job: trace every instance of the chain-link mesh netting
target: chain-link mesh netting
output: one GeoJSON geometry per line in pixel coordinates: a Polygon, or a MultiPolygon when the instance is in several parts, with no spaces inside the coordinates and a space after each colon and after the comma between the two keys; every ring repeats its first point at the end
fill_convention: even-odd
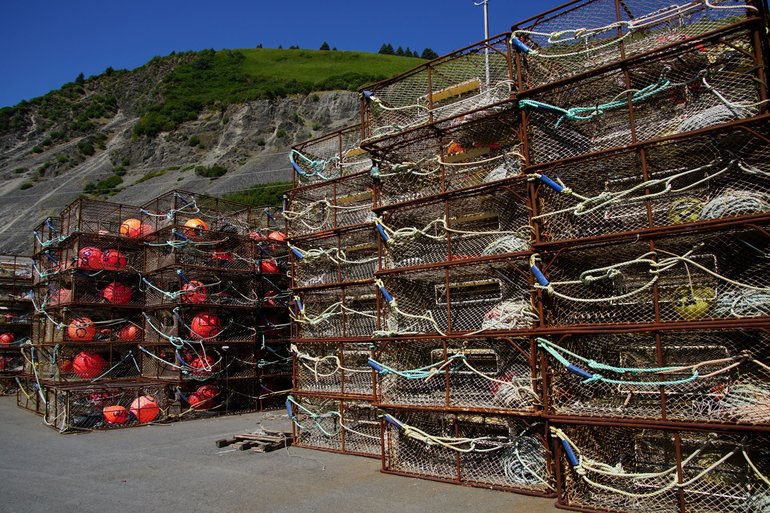
{"type": "MultiPolygon", "coordinates": [[[[122,226],[126,220],[139,217],[140,212],[138,207],[127,205],[81,198],[72,203],[62,211],[60,218],[61,225],[59,237],[66,237],[76,234],[92,234],[118,236],[131,236],[122,226]]],[[[134,235],[138,237],[142,235],[141,230],[134,235]]]]}
{"type": "Polygon", "coordinates": [[[374,200],[371,177],[368,172],[364,172],[323,183],[294,189],[290,192],[284,216],[287,223],[287,231],[290,238],[332,229],[363,224],[369,219],[374,200]]]}
{"type": "Polygon", "coordinates": [[[290,154],[290,161],[300,184],[309,184],[321,182],[366,171],[371,167],[371,160],[367,152],[360,148],[361,136],[361,125],[355,125],[305,142],[294,147],[290,154]]]}
{"type": "Polygon", "coordinates": [[[377,267],[378,249],[376,233],[371,227],[352,230],[295,241],[291,246],[293,257],[292,276],[296,287],[338,284],[371,279],[377,267]]]}
{"type": "Polygon", "coordinates": [[[660,336],[660,351],[657,347],[655,335],[650,333],[587,335],[577,335],[560,340],[539,338],[538,346],[549,355],[549,367],[554,371],[549,383],[550,406],[556,414],[587,417],[660,418],[692,422],[707,421],[753,423],[767,423],[770,419],[770,388],[767,384],[770,367],[766,365],[769,339],[765,332],[748,330],[729,330],[707,331],[696,330],[685,332],[663,332],[660,336]]]}
{"type": "Polygon", "coordinates": [[[392,79],[372,85],[364,92],[367,139],[375,139],[387,136],[421,124],[442,120],[479,109],[509,99],[513,90],[510,50],[506,40],[507,34],[481,42],[440,58],[392,79]]]}
{"type": "Polygon", "coordinates": [[[627,232],[647,228],[770,212],[769,160],[770,152],[764,139],[768,133],[767,123],[756,126],[748,126],[665,142],[646,147],[643,152],[621,152],[588,159],[572,164],[557,165],[537,175],[545,182],[538,188],[539,214],[534,219],[540,223],[542,240],[557,241],[627,232]],[[649,175],[645,181],[642,159],[649,175]]]}
{"type": "Polygon", "coordinates": [[[488,189],[471,194],[449,197],[443,200],[433,200],[387,210],[376,222],[382,238],[385,242],[386,256],[383,262],[383,269],[389,269],[441,262],[458,259],[528,251],[531,240],[526,184],[522,179],[507,182],[494,190],[488,189]]]}
{"type": "Polygon", "coordinates": [[[158,346],[145,346],[141,347],[142,357],[142,376],[148,378],[180,381],[184,380],[205,381],[213,379],[238,378],[257,378],[263,373],[262,368],[272,362],[279,368],[273,370],[291,371],[288,365],[290,358],[280,346],[276,346],[275,355],[258,355],[256,346],[252,344],[237,344],[226,346],[203,344],[189,344],[179,348],[172,345],[158,346]]]}
{"type": "Polygon", "coordinates": [[[239,234],[246,235],[250,228],[249,220],[253,218],[251,210],[240,204],[202,194],[183,191],[171,191],[157,197],[143,205],[140,209],[133,207],[137,214],[141,213],[140,221],[152,232],[170,227],[176,227],[181,236],[195,240],[218,239],[224,234],[239,234]]]}
{"type": "Polygon", "coordinates": [[[689,432],[670,432],[648,429],[602,426],[561,426],[552,433],[560,445],[562,474],[564,478],[564,488],[558,504],[573,507],[583,507],[595,510],[616,510],[632,512],[680,512],[679,490],[683,490],[685,511],[710,512],[766,512],[770,493],[768,441],[766,435],[724,434],[689,432]]]}
{"type": "Polygon", "coordinates": [[[130,307],[141,307],[143,303],[143,295],[140,288],[138,275],[111,272],[102,270],[92,272],[84,271],[61,273],[51,276],[47,283],[36,286],[33,290],[33,302],[40,308],[85,305],[96,305],[130,307]]]}
{"type": "Polygon", "coordinates": [[[165,420],[167,404],[166,390],[164,385],[150,384],[127,384],[75,386],[54,386],[45,389],[46,403],[44,419],[46,424],[62,432],[118,428],[165,420]]]}
{"type": "Polygon", "coordinates": [[[737,319],[766,316],[770,307],[770,286],[766,255],[770,239],[765,228],[755,226],[728,230],[717,234],[707,233],[655,239],[653,252],[649,243],[629,242],[562,252],[545,258],[549,283],[537,284],[543,290],[547,321],[552,326],[633,322],[640,324],[654,322],[656,307],[663,322],[689,321],[713,319],[737,319]]]}
{"type": "Polygon", "coordinates": [[[143,319],[136,309],[112,309],[75,306],[61,309],[41,310],[32,322],[32,339],[36,345],[52,345],[62,343],[81,344],[95,342],[105,343],[110,342],[120,342],[125,343],[140,342],[143,338],[143,319]]]}
{"type": "Polygon", "coordinates": [[[373,396],[373,381],[372,370],[367,363],[372,351],[371,344],[367,343],[314,343],[302,344],[293,346],[294,358],[294,391],[301,393],[320,393],[373,396]]]}
{"type": "Polygon", "coordinates": [[[749,2],[737,1],[680,1],[672,4],[669,0],[640,0],[618,3],[613,0],[589,0],[582,2],[569,4],[550,13],[514,27],[512,43],[522,60],[521,75],[527,87],[537,87],[628,58],[698,37],[706,33],[719,30],[758,14],[758,10],[749,2]]]}
{"type": "Polygon", "coordinates": [[[748,35],[740,32],[717,42],[699,44],[670,55],[665,54],[646,60],[628,71],[628,81],[621,70],[608,71],[522,100],[518,104],[529,113],[529,137],[530,163],[537,164],[624,146],[632,142],[650,140],[664,136],[692,131],[756,115],[760,111],[759,90],[760,83],[755,71],[756,65],[748,35]]]}
{"type": "Polygon", "coordinates": [[[519,175],[523,158],[519,150],[519,133],[520,115],[515,103],[509,103],[492,114],[481,116],[465,116],[393,136],[381,142],[374,153],[377,165],[372,171],[372,175],[379,180],[379,206],[387,206],[433,196],[440,193],[459,190],[494,182],[519,175]]]}
{"type": "Polygon", "coordinates": [[[522,418],[492,415],[448,414],[428,412],[400,411],[386,416],[384,471],[421,477],[457,481],[475,486],[517,490],[535,494],[549,494],[552,490],[552,480],[548,467],[548,451],[544,438],[543,424],[532,424],[522,418]]]}
{"type": "Polygon", "coordinates": [[[48,383],[97,382],[134,379],[140,375],[141,353],[135,345],[115,344],[108,344],[89,342],[88,345],[67,345],[22,347],[20,351],[23,358],[25,374],[35,376],[37,380],[48,383]]]}
{"type": "Polygon", "coordinates": [[[338,400],[334,399],[292,396],[288,398],[286,405],[295,427],[295,446],[329,450],[366,456],[379,456],[381,452],[380,422],[376,408],[366,401],[338,400]]]}
{"type": "Polygon", "coordinates": [[[260,281],[248,274],[225,274],[214,271],[193,269],[167,269],[142,277],[145,300],[146,306],[168,306],[181,304],[198,305],[254,306],[260,303],[264,296],[260,294],[260,281]]]}
{"type": "Polygon", "coordinates": [[[371,337],[376,328],[377,314],[377,304],[376,289],[370,285],[351,285],[330,289],[323,289],[298,291],[296,296],[300,299],[296,304],[292,314],[296,330],[296,338],[303,339],[323,339],[347,337],[371,337]]]}
{"type": "Polygon", "coordinates": [[[385,297],[382,325],[378,333],[382,335],[436,334],[461,333],[465,335],[493,331],[513,331],[530,329],[538,318],[532,307],[525,260],[508,259],[503,261],[489,261],[472,265],[458,265],[447,268],[404,272],[385,276],[377,284],[389,296],[385,297]]]}
{"type": "Polygon", "coordinates": [[[440,406],[459,408],[492,408],[512,411],[533,413],[540,402],[539,395],[540,386],[533,370],[534,361],[530,358],[530,341],[526,338],[476,338],[465,340],[449,340],[435,339],[379,342],[373,360],[370,364],[378,373],[378,402],[383,405],[440,406]]]}
{"type": "Polygon", "coordinates": [[[181,265],[207,268],[211,270],[232,271],[248,271],[254,269],[255,251],[254,243],[244,237],[233,234],[220,233],[221,237],[216,241],[213,236],[206,240],[195,240],[184,236],[180,237],[175,229],[167,228],[158,232],[156,240],[145,242],[144,259],[144,272],[148,273],[165,268],[174,268],[181,265]]]}
{"type": "Polygon", "coordinates": [[[285,324],[285,319],[269,312],[260,312],[256,321],[253,313],[247,309],[222,308],[216,309],[204,309],[189,307],[178,307],[172,310],[152,310],[143,312],[145,340],[147,344],[170,343],[177,345],[197,347],[204,343],[221,344],[243,342],[254,342],[261,328],[268,325],[279,326],[285,324]]]}

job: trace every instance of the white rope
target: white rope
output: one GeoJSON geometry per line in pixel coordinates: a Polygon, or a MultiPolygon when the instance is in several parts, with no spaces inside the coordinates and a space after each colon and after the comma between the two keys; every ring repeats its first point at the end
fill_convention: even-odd
{"type": "Polygon", "coordinates": [[[315,357],[305,352],[301,352],[295,344],[291,344],[291,351],[295,353],[300,362],[304,367],[313,372],[316,382],[319,381],[319,377],[324,378],[332,376],[336,374],[341,370],[346,372],[357,373],[371,374],[371,368],[361,369],[353,369],[342,366],[339,358],[335,355],[329,355],[322,357],[315,357]],[[319,366],[324,364],[328,361],[332,361],[335,367],[333,371],[325,373],[319,371],[319,366]],[[305,361],[313,362],[313,366],[308,365],[305,361]]]}

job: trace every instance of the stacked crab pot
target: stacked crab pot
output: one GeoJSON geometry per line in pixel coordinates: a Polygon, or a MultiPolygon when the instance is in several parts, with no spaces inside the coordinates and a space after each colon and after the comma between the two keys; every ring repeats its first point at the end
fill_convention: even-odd
{"type": "Polygon", "coordinates": [[[0,317],[0,395],[16,395],[20,385],[24,385],[23,368],[24,360],[19,348],[30,342],[32,309],[29,293],[32,283],[32,262],[30,258],[14,255],[0,255],[0,306],[2,310],[0,317]]]}

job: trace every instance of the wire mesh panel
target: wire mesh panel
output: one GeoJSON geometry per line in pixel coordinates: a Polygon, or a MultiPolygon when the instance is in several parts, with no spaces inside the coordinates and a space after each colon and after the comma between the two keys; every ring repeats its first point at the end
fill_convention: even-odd
{"type": "Polygon", "coordinates": [[[431,200],[386,210],[376,222],[382,238],[385,242],[386,255],[382,265],[383,270],[507,253],[527,252],[530,248],[529,214],[526,182],[518,180],[510,181],[493,190],[487,189],[471,194],[447,197],[443,200],[431,200]]]}
{"type": "Polygon", "coordinates": [[[222,232],[214,236],[220,237],[222,233],[247,235],[249,228],[250,210],[241,204],[202,194],[184,191],[171,191],[157,197],[146,203],[139,209],[134,210],[141,210],[141,223],[148,226],[151,233],[170,227],[176,227],[182,236],[195,240],[204,240],[210,236],[209,231],[222,232]]]}
{"type": "Polygon", "coordinates": [[[365,101],[364,108],[366,139],[374,139],[397,133],[411,127],[448,118],[468,112],[475,111],[510,98],[513,88],[510,49],[507,40],[509,34],[502,34],[431,61],[393,78],[367,87],[363,94],[365,101]]]}
{"type": "Polygon", "coordinates": [[[219,239],[212,231],[208,240],[194,240],[183,235],[173,228],[167,228],[159,231],[155,240],[146,242],[144,252],[144,272],[148,273],[165,268],[174,268],[181,265],[226,271],[248,271],[254,269],[254,247],[251,241],[241,236],[221,233],[219,239]]]}
{"type": "Polygon", "coordinates": [[[538,87],[629,58],[671,45],[694,39],[707,33],[720,30],[759,14],[758,9],[750,2],[728,0],[716,2],[682,1],[673,4],[666,0],[646,0],[626,1],[620,4],[612,0],[589,0],[580,2],[571,2],[550,12],[513,26],[512,43],[522,60],[521,75],[527,87],[538,87]]]}
{"type": "Polygon", "coordinates": [[[141,356],[137,346],[105,344],[92,342],[87,345],[67,345],[22,347],[21,352],[26,362],[25,369],[26,375],[34,375],[38,381],[46,383],[65,383],[88,382],[94,383],[121,380],[133,380],[140,376],[140,364],[141,356]]]}
{"type": "Polygon", "coordinates": [[[765,511],[769,489],[767,476],[770,466],[766,435],[724,434],[689,432],[667,432],[658,430],[607,426],[561,426],[553,432],[561,452],[562,493],[557,502],[560,506],[585,508],[592,511],[663,512],[680,512],[679,490],[683,490],[684,510],[702,512],[765,511]]]}
{"type": "Polygon", "coordinates": [[[297,287],[347,283],[364,280],[371,280],[377,267],[378,249],[376,233],[371,227],[366,228],[346,231],[295,241],[291,248],[294,258],[292,277],[297,287]]]}
{"type": "Polygon", "coordinates": [[[756,66],[748,33],[738,32],[716,42],[700,43],[655,56],[636,65],[628,71],[628,83],[622,70],[612,70],[521,100],[518,105],[529,113],[528,135],[530,164],[538,164],[583,155],[674,134],[697,130],[756,115],[760,110],[759,88],[764,86],[755,73],[756,66]],[[632,134],[631,115],[634,121],[632,134]]]}
{"type": "Polygon", "coordinates": [[[374,202],[374,197],[372,179],[367,171],[322,183],[294,189],[290,192],[284,215],[287,225],[287,232],[290,238],[323,231],[366,223],[370,217],[370,212],[374,202]]]}
{"type": "Polygon", "coordinates": [[[396,414],[386,416],[384,472],[402,474],[431,479],[459,482],[474,486],[520,491],[535,495],[550,495],[553,489],[552,478],[548,469],[549,457],[542,424],[523,418],[492,415],[460,415],[426,412],[400,412],[396,414]]]}
{"type": "Polygon", "coordinates": [[[165,420],[167,401],[165,386],[145,383],[125,384],[59,386],[46,388],[45,423],[61,432],[71,432],[110,429],[135,426],[165,420]]]}
{"type": "Polygon", "coordinates": [[[183,303],[191,305],[220,305],[244,307],[257,305],[261,298],[257,286],[258,282],[253,275],[245,274],[223,274],[215,271],[192,269],[166,269],[147,276],[142,277],[146,306],[178,305],[183,303]]]}
{"type": "Polygon", "coordinates": [[[294,391],[301,394],[305,393],[310,394],[315,393],[357,395],[372,397],[373,393],[373,383],[372,370],[367,363],[372,351],[370,343],[312,343],[293,346],[294,356],[294,391]]]}
{"type": "Polygon", "coordinates": [[[438,339],[380,342],[374,354],[374,359],[370,364],[378,374],[378,401],[382,406],[393,405],[427,406],[467,408],[502,409],[532,414],[540,403],[538,383],[532,368],[534,363],[530,355],[530,341],[526,338],[474,338],[466,340],[438,339]]]}
{"type": "Polygon", "coordinates": [[[250,344],[242,344],[230,346],[225,346],[209,344],[187,344],[180,348],[170,345],[141,347],[142,359],[142,376],[146,378],[179,381],[208,381],[213,379],[234,378],[258,378],[258,361],[255,355],[256,351],[254,346],[250,344]]]}
{"type": "Polygon", "coordinates": [[[296,338],[303,339],[323,339],[347,337],[371,337],[376,328],[377,312],[377,304],[376,289],[370,285],[352,285],[338,288],[298,291],[299,302],[295,302],[296,310],[293,314],[296,331],[296,338]]]}
{"type": "Polygon", "coordinates": [[[41,284],[34,288],[34,298],[35,304],[42,308],[47,307],[58,307],[84,305],[103,305],[107,307],[133,307],[137,308],[143,306],[143,295],[140,289],[138,276],[133,276],[129,274],[106,271],[87,272],[83,271],[69,272],[53,275],[46,284],[41,284]]]}
{"type": "Polygon", "coordinates": [[[451,266],[445,269],[439,268],[415,271],[404,271],[398,274],[383,276],[381,289],[387,293],[379,334],[385,336],[399,335],[460,333],[466,335],[496,331],[517,331],[530,329],[537,320],[537,316],[532,307],[528,278],[524,271],[526,263],[522,260],[507,259],[503,261],[488,261],[481,264],[451,266]]]}
{"type": "Polygon", "coordinates": [[[646,147],[643,154],[635,151],[612,153],[574,163],[558,164],[539,175],[544,183],[538,188],[539,212],[535,219],[540,225],[541,239],[547,241],[566,240],[635,231],[654,226],[665,226],[741,216],[767,214],[770,210],[770,190],[767,183],[768,170],[767,125],[763,123],[757,126],[748,125],[664,142],[646,147]],[[645,181],[643,162],[648,174],[645,181]]]}
{"type": "Polygon", "coordinates": [[[367,152],[360,148],[361,136],[361,125],[354,125],[305,142],[293,147],[290,154],[290,161],[297,176],[296,185],[317,183],[366,171],[371,167],[371,160],[367,152]]]}
{"type": "Polygon", "coordinates": [[[56,246],[61,242],[67,238],[62,234],[61,217],[57,215],[47,218],[41,223],[35,227],[33,232],[34,238],[32,256],[36,255],[45,250],[56,246]]]}
{"type": "Polygon", "coordinates": [[[123,204],[99,201],[85,198],[80,198],[65,208],[61,214],[61,228],[60,237],[67,237],[76,234],[108,235],[139,239],[148,234],[150,229],[142,230],[138,221],[133,230],[129,230],[129,224],[125,222],[130,219],[136,220],[140,215],[138,207],[123,204]]]}
{"type": "Polygon", "coordinates": [[[520,115],[515,102],[503,105],[491,113],[455,117],[450,120],[415,129],[372,143],[372,151],[377,165],[372,171],[372,175],[379,180],[379,206],[389,206],[422,198],[428,198],[437,194],[465,189],[509,178],[520,174],[523,158],[519,150],[520,139],[519,135],[520,115]]]}
{"type": "Polygon", "coordinates": [[[40,386],[33,377],[25,376],[19,376],[14,378],[17,392],[16,393],[17,405],[18,407],[39,415],[43,415],[45,411],[45,394],[41,390],[40,386]]]}
{"type": "Polygon", "coordinates": [[[619,335],[577,335],[562,340],[538,339],[538,344],[548,355],[553,375],[549,383],[549,394],[552,409],[556,414],[586,417],[616,417],[654,419],[663,418],[688,422],[711,421],[767,424],[770,419],[767,408],[770,395],[767,385],[768,371],[763,365],[769,339],[765,332],[728,330],[708,331],[695,330],[686,332],[665,332],[661,335],[659,350],[653,333],[631,333],[619,335]]]}
{"type": "Polygon", "coordinates": [[[144,334],[142,316],[137,309],[118,309],[112,308],[71,306],[73,307],[51,309],[39,312],[32,321],[32,341],[37,345],[73,344],[80,345],[93,342],[108,343],[138,343],[143,340],[144,334]]]}
{"type": "Polygon", "coordinates": [[[381,453],[380,421],[376,409],[369,402],[296,396],[292,395],[287,399],[286,406],[294,425],[295,437],[294,446],[326,450],[373,457],[379,457],[381,453]]]}
{"type": "MultiPolygon", "coordinates": [[[[171,342],[197,348],[204,344],[253,343],[256,339],[260,327],[271,321],[264,319],[255,322],[254,314],[246,309],[178,307],[172,310],[166,309],[161,309],[143,312],[144,322],[145,340],[146,344],[163,344],[171,342]]],[[[278,319],[274,319],[277,326],[278,319]]]]}

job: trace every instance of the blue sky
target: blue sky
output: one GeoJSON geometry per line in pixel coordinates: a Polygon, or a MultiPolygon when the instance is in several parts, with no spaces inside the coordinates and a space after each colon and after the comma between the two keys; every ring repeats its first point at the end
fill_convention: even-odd
{"type": "MultiPolygon", "coordinates": [[[[34,98],[75,79],[81,71],[87,76],[103,72],[107,67],[132,69],[142,65],[154,56],[164,56],[173,51],[253,47],[260,43],[267,47],[298,45],[316,50],[324,40],[340,50],[377,51],[384,41],[421,51],[428,46],[441,55],[483,39],[483,10],[471,0],[391,0],[387,2],[352,2],[333,0],[218,0],[134,0],[124,3],[84,0],[55,1],[47,0],[10,0],[0,3],[0,19],[4,20],[0,48],[0,107],[14,105],[23,99],[34,98]]],[[[512,23],[560,4],[563,0],[489,0],[490,36],[509,30],[512,23]]]]}

